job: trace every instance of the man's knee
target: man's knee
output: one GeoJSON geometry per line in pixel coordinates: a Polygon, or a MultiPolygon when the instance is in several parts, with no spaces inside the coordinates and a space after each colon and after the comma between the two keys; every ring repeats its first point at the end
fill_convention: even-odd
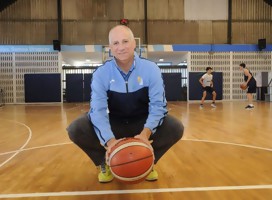
{"type": "Polygon", "coordinates": [[[182,138],[184,131],[184,127],[182,123],[183,122],[181,122],[177,120],[176,124],[173,131],[175,136],[176,141],[180,140],[182,138]]]}
{"type": "Polygon", "coordinates": [[[66,129],[68,133],[68,135],[71,141],[72,141],[76,143],[76,139],[77,141],[79,130],[78,132],[78,128],[80,127],[76,126],[76,124],[74,120],[66,129]]]}
{"type": "Polygon", "coordinates": [[[66,129],[68,133],[68,135],[70,139],[70,140],[74,142],[76,140],[78,133],[77,135],[78,131],[77,132],[76,128],[73,124],[73,123],[69,125],[66,129]]]}
{"type": "Polygon", "coordinates": [[[183,135],[184,129],[184,127],[181,121],[176,118],[172,116],[168,115],[167,117],[168,125],[167,129],[170,131],[171,131],[171,137],[174,143],[181,139],[183,135]]]}
{"type": "Polygon", "coordinates": [[[82,134],[84,134],[84,130],[88,131],[87,130],[89,129],[90,123],[88,119],[87,115],[82,115],[71,123],[66,129],[68,133],[70,139],[75,143],[77,143],[77,141],[82,134]]]}

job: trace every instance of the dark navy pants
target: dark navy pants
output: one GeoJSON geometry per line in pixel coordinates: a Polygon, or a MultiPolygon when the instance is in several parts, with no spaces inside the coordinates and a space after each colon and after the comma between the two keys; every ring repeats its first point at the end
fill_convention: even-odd
{"type": "MultiPolygon", "coordinates": [[[[87,113],[85,113],[75,120],[69,125],[67,129],[70,139],[87,154],[97,167],[99,165],[105,161],[105,155],[106,149],[101,145],[99,140],[95,132],[92,124],[88,118],[87,113]]],[[[154,141],[151,144],[154,150],[155,160],[155,165],[161,157],[166,153],[168,149],[181,139],[183,135],[184,128],[181,122],[172,116],[167,114],[161,126],[158,127],[155,133],[149,139],[154,141]]],[[[141,132],[143,128],[146,121],[146,117],[142,119],[132,120],[120,120],[110,119],[111,128],[114,134],[116,139],[127,137],[133,137],[141,132]]]]}

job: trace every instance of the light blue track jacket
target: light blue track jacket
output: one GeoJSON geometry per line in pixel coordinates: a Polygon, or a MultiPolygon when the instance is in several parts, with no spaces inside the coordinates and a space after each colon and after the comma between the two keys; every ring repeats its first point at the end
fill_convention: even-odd
{"type": "Polygon", "coordinates": [[[148,128],[154,133],[155,133],[157,127],[162,124],[163,120],[167,113],[165,94],[163,80],[159,67],[154,63],[146,59],[139,57],[135,52],[134,59],[134,63],[129,71],[126,75],[116,63],[115,59],[105,62],[105,64],[99,67],[93,74],[91,85],[91,99],[90,106],[91,108],[88,114],[97,135],[102,145],[104,145],[112,138],[114,138],[114,134],[111,129],[109,121],[110,118],[125,119],[148,117],[144,126],[148,128]]]}

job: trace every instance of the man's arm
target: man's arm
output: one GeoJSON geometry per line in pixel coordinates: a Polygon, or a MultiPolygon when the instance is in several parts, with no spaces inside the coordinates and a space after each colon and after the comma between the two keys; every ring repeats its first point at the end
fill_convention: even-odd
{"type": "Polygon", "coordinates": [[[203,78],[202,76],[199,80],[200,83],[203,87],[203,78]]]}
{"type": "Polygon", "coordinates": [[[154,65],[153,67],[152,65],[152,73],[150,73],[149,82],[149,112],[148,117],[144,126],[144,127],[143,131],[139,134],[142,136],[148,137],[152,134],[156,132],[157,127],[161,125],[165,116],[166,116],[168,112],[167,109],[167,102],[165,96],[164,84],[160,70],[158,66],[154,65]]]}
{"type": "Polygon", "coordinates": [[[114,138],[114,135],[111,129],[109,121],[109,117],[107,111],[108,106],[107,99],[107,84],[105,80],[105,72],[102,72],[100,67],[93,74],[91,85],[92,92],[91,93],[91,99],[90,106],[91,108],[89,112],[89,117],[94,127],[96,133],[102,145],[105,146],[110,139],[114,138]]]}
{"type": "Polygon", "coordinates": [[[250,74],[248,69],[244,69],[244,73],[247,77],[248,75],[248,78],[246,82],[245,83],[247,86],[249,82],[252,77],[252,75],[250,74]]]}

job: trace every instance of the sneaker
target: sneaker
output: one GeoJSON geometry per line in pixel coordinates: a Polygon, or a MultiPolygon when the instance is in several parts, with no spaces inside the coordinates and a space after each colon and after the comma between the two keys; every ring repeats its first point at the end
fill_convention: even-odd
{"type": "Polygon", "coordinates": [[[214,108],[216,108],[216,107],[215,103],[213,103],[210,105],[214,108]]]}
{"type": "Polygon", "coordinates": [[[203,104],[200,104],[200,108],[202,109],[204,107],[203,104]]]}
{"type": "Polygon", "coordinates": [[[248,105],[244,108],[247,110],[249,110],[254,109],[254,108],[253,104],[252,106],[250,105],[248,105]]]}
{"type": "Polygon", "coordinates": [[[158,180],[158,172],[154,169],[152,169],[152,170],[146,178],[146,181],[154,181],[158,180]]]}
{"type": "Polygon", "coordinates": [[[98,179],[100,183],[107,183],[112,181],[114,177],[113,176],[110,170],[108,165],[104,163],[100,165],[100,170],[101,170],[99,174],[98,175],[98,179]]]}

